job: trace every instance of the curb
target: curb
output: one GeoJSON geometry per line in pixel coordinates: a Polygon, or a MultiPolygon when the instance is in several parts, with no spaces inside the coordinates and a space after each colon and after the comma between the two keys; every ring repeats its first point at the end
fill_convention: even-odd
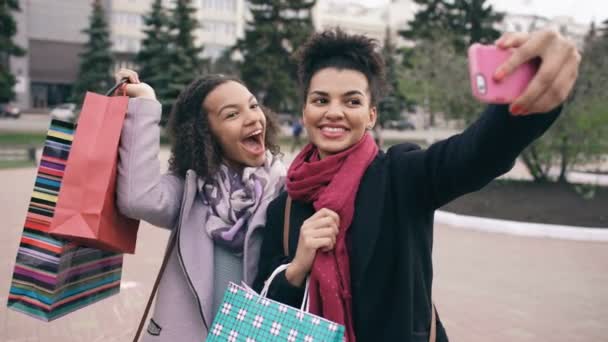
{"type": "Polygon", "coordinates": [[[608,242],[608,228],[598,228],[580,227],[548,224],[524,222],[478,217],[456,214],[443,211],[435,210],[435,222],[437,223],[449,225],[454,227],[491,233],[499,233],[511,235],[544,238],[549,238],[579,241],[608,242]]]}

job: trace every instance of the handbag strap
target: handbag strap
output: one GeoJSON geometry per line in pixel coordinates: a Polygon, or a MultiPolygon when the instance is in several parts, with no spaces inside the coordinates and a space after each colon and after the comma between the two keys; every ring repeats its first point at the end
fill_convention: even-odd
{"type": "Polygon", "coordinates": [[[174,247],[176,243],[176,238],[177,234],[172,234],[163,259],[162,263],[154,284],[152,290],[141,318],[133,342],[138,342],[140,338],[150,310],[158,289],[162,275],[163,275],[174,247]]]}
{"type": "MultiPolygon", "coordinates": [[[[283,241],[284,255],[289,258],[289,249],[290,217],[292,202],[292,198],[288,195],[287,195],[284,214],[284,224],[283,241]]],[[[309,312],[309,300],[308,296],[309,292],[309,278],[307,276],[305,286],[305,291],[300,309],[300,310],[305,312],[309,312]]]]}
{"type": "Polygon", "coordinates": [[[287,258],[289,255],[289,243],[290,221],[290,215],[292,202],[292,198],[288,195],[287,196],[284,214],[284,223],[283,242],[284,254],[287,258]]]}
{"type": "MultiPolygon", "coordinates": [[[[289,257],[289,243],[290,221],[290,217],[292,201],[291,197],[288,194],[286,201],[284,213],[284,224],[283,241],[284,255],[289,257]]],[[[434,303],[432,303],[431,310],[431,324],[429,334],[429,342],[436,342],[436,311],[434,303]]],[[[287,268],[288,264],[282,265],[278,267],[269,278],[265,286],[266,289],[265,294],[268,290],[266,286],[270,287],[269,286],[272,280],[279,273],[287,268]]],[[[307,296],[308,292],[308,279],[307,277],[306,286],[306,291],[302,305],[301,310],[308,312],[308,305],[309,305],[307,296]]]]}
{"type": "Polygon", "coordinates": [[[431,316],[431,323],[429,335],[429,342],[435,342],[436,340],[436,309],[434,303],[432,303],[432,308],[431,306],[432,311],[431,316]]]}
{"type": "Polygon", "coordinates": [[[124,88],[124,87],[128,81],[128,79],[127,78],[123,78],[117,83],[109,90],[106,92],[105,96],[112,96],[119,88],[123,90],[123,96],[126,96],[126,91],[124,88]]]}

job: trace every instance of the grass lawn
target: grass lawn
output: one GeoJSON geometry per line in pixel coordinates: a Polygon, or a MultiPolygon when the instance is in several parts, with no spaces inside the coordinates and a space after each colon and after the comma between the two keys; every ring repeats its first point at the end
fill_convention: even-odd
{"type": "Polygon", "coordinates": [[[30,167],[34,167],[33,162],[28,160],[14,160],[4,161],[0,160],[0,170],[4,169],[23,168],[30,167]]]}
{"type": "Polygon", "coordinates": [[[4,132],[0,131],[0,148],[12,147],[19,146],[29,146],[33,145],[38,146],[42,146],[46,135],[46,133],[36,132],[4,132]]]}

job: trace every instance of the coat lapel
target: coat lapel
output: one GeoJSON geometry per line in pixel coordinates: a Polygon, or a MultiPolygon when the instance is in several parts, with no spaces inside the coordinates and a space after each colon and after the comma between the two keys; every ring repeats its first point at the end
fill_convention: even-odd
{"type": "Polygon", "coordinates": [[[363,198],[364,194],[377,193],[377,189],[385,188],[386,177],[380,155],[376,159],[370,166],[364,175],[359,187],[355,204],[355,215],[351,229],[352,241],[351,259],[353,260],[351,268],[352,277],[351,282],[356,285],[361,279],[363,279],[375,249],[379,232],[382,227],[378,224],[382,221],[381,215],[384,207],[384,194],[376,198],[363,198]]]}

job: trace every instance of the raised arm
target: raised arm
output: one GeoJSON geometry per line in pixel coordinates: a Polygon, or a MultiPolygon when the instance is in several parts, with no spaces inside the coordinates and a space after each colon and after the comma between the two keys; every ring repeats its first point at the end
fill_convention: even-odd
{"type": "Polygon", "coordinates": [[[131,97],[121,136],[119,155],[117,186],[117,205],[120,211],[127,216],[147,221],[154,225],[166,228],[172,228],[179,213],[184,183],[182,178],[172,174],[161,175],[158,156],[160,148],[160,131],[161,105],[156,99],[154,91],[148,84],[141,83],[134,72],[122,69],[117,75],[117,79],[128,77],[131,83],[127,85],[127,95],[131,97]]]}

